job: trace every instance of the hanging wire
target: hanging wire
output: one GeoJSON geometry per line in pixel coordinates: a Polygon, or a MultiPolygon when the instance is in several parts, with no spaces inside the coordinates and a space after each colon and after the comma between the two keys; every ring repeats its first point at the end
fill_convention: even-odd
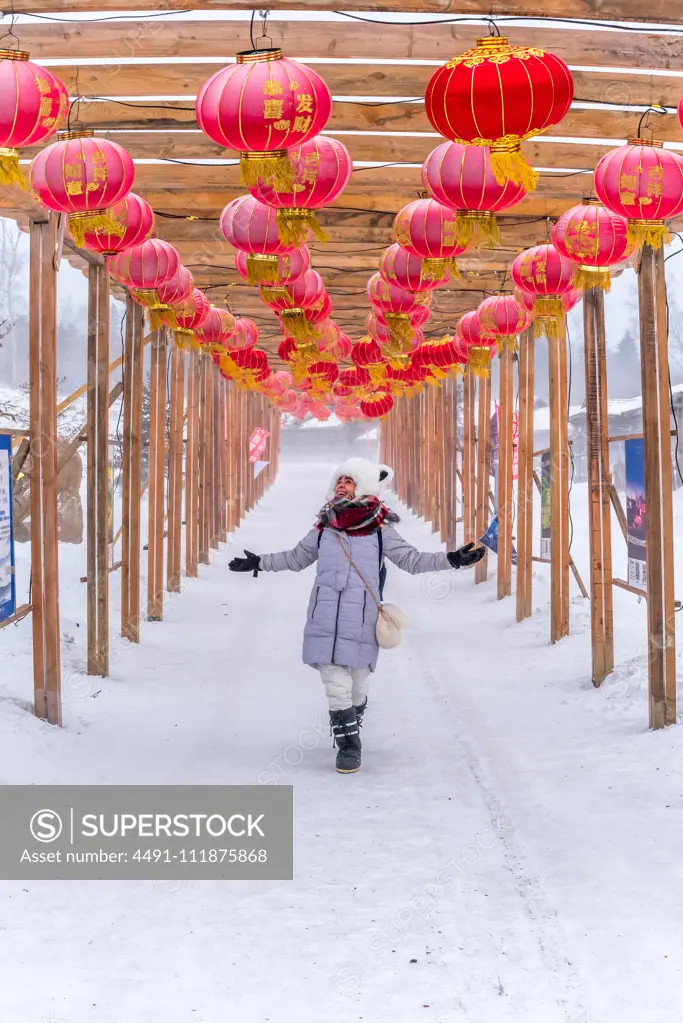
{"type": "Polygon", "coordinates": [[[638,139],[642,138],[642,134],[643,126],[647,131],[648,129],[653,137],[654,135],[654,130],[649,123],[649,117],[650,113],[655,113],[660,115],[664,115],[668,113],[667,109],[661,106],[649,106],[643,113],[640,118],[638,126],[637,137],[638,139]]]}

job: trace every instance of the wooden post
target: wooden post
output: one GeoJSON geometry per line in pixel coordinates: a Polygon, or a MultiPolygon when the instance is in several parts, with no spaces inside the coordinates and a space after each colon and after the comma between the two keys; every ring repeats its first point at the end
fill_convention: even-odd
{"type": "Polygon", "coordinates": [[[166,419],[166,328],[161,328],[154,333],[151,355],[150,390],[150,436],[148,465],[149,473],[148,564],[148,621],[161,621],[163,617],[163,580],[164,486],[166,419]]]}
{"type": "Polygon", "coordinates": [[[471,542],[475,540],[476,476],[475,431],[475,377],[468,369],[464,378],[464,422],[463,473],[463,510],[464,544],[471,542]]]}
{"type": "Polygon", "coordinates": [[[168,489],[168,540],[167,563],[167,589],[171,592],[180,592],[182,535],[182,493],[184,394],[184,371],[185,353],[174,343],[171,353],[170,375],[171,379],[170,400],[169,454],[168,489]]]}
{"type": "Polygon", "coordinates": [[[124,364],[124,438],[123,461],[123,502],[122,603],[121,634],[131,642],[140,642],[140,556],[141,526],[140,509],[142,454],[143,351],[144,339],[144,314],[142,308],[129,297],[127,301],[124,364]]]}
{"type": "Polygon", "coordinates": [[[586,395],[586,435],[588,462],[589,506],[589,529],[591,568],[590,583],[592,658],[592,679],[597,687],[614,666],[611,530],[611,510],[610,505],[611,475],[609,462],[604,294],[599,288],[589,288],[583,294],[586,395]]]}
{"type": "Polygon", "coordinates": [[[505,344],[500,355],[500,394],[498,428],[498,481],[497,496],[498,534],[499,538],[497,564],[497,598],[501,599],[512,594],[512,527],[514,511],[513,502],[513,350],[505,344]]]}
{"type": "Polygon", "coordinates": [[[568,422],[566,363],[566,337],[565,320],[563,316],[560,322],[557,337],[548,339],[549,359],[551,506],[551,642],[555,643],[569,632],[569,510],[568,506],[569,458],[567,435],[568,422]]]}
{"type": "Polygon", "coordinates": [[[185,476],[185,530],[186,552],[186,574],[190,577],[196,577],[198,573],[199,488],[199,392],[200,384],[199,353],[191,347],[188,352],[187,440],[185,476]]]}
{"type": "Polygon", "coordinates": [[[198,562],[209,565],[211,515],[210,499],[211,489],[210,482],[211,464],[210,393],[209,385],[211,367],[208,357],[202,357],[200,361],[200,408],[199,441],[199,500],[198,504],[199,518],[198,547],[198,562]]]}
{"type": "MultiPolygon", "coordinates": [[[[479,378],[478,393],[477,461],[476,476],[476,537],[483,535],[488,527],[489,521],[489,491],[490,427],[490,393],[491,383],[490,372],[479,378]]],[[[475,565],[475,583],[480,584],[488,579],[488,555],[486,555],[475,565]]]]}
{"type": "Polygon", "coordinates": [[[31,586],[34,687],[34,709],[36,716],[56,725],[62,725],[58,556],[58,535],[56,425],[56,218],[52,213],[46,221],[30,221],[29,368],[31,481],[30,492],[31,514],[31,586]]]}
{"type": "Polygon", "coordinates": [[[105,266],[92,264],[89,266],[88,313],[88,380],[87,423],[88,448],[87,473],[87,668],[88,674],[108,676],[108,629],[109,625],[108,601],[109,467],[109,279],[105,266]]]}
{"type": "Polygon", "coordinates": [[[650,728],[661,728],[676,722],[676,678],[671,439],[665,267],[663,250],[644,245],[639,271],[639,300],[645,477],[648,635],[649,717],[650,728]]]}
{"type": "Polygon", "coordinates": [[[521,340],[519,359],[518,466],[516,608],[516,618],[519,622],[532,615],[533,504],[534,393],[534,343],[533,328],[529,328],[521,340]]]}

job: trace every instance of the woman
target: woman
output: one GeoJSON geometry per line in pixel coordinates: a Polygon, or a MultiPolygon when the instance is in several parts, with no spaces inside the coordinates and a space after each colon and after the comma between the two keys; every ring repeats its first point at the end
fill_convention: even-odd
{"type": "Polygon", "coordinates": [[[292,550],[259,556],[245,550],[245,557],[231,560],[229,570],[240,572],[301,571],[317,561],[316,579],[309,603],[303,643],[303,662],[319,670],[329,703],[331,727],[337,749],[336,768],[340,773],[353,773],[361,767],[360,724],[367,705],[369,675],[375,669],[379,651],[375,632],[384,579],[384,557],[411,575],[473,566],[486,552],[470,543],[454,552],[420,553],[399,535],[393,526],[400,519],[377,498],[381,482],[393,479],[393,470],[354,456],[339,466],[333,475],[324,507],[319,514],[317,524],[292,550]]]}

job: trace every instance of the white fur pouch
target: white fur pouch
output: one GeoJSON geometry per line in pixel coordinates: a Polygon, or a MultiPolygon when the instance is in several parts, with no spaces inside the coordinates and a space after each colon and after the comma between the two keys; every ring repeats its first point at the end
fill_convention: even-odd
{"type": "Polygon", "coordinates": [[[397,605],[385,603],[379,607],[379,613],[376,626],[376,637],[379,647],[385,649],[390,649],[400,645],[402,638],[402,630],[405,626],[405,617],[403,612],[397,605]]]}

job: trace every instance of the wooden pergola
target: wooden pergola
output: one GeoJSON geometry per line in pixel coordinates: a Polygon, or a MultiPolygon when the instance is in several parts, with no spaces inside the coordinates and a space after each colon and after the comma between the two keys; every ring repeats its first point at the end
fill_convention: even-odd
{"type": "MultiPolygon", "coordinates": [[[[457,317],[495,290],[518,251],[549,238],[553,220],[592,190],[592,173],[600,156],[633,135],[646,109],[657,137],[683,148],[676,108],[683,89],[683,12],[679,0],[655,0],[645,8],[634,0],[545,0],[541,7],[521,0],[489,3],[482,0],[383,0],[346,3],[344,15],[322,12],[302,1],[273,3],[264,28],[255,4],[198,0],[189,12],[176,0],[153,1],[140,16],[131,0],[70,0],[55,15],[51,0],[14,0],[13,13],[43,16],[13,26],[21,47],[59,76],[77,103],[72,116],[124,145],[136,162],[135,189],[155,210],[157,235],[171,242],[215,305],[227,300],[233,313],[254,318],[261,331],[260,345],[275,359],[280,336],[275,319],[234,270],[233,253],[217,227],[222,207],[241,193],[236,153],[221,149],[198,130],[193,103],[202,82],[265,31],[270,43],[321,72],[336,100],[326,132],[348,145],[355,164],[351,182],[338,200],[319,217],[330,241],[310,241],[312,265],[323,274],[338,325],[354,339],[362,334],[369,309],[364,288],[391,236],[396,211],[421,193],[421,163],[440,141],[426,117],[423,91],[435,67],[474,44],[493,17],[502,33],[553,51],[572,68],[576,97],[570,113],[549,135],[523,145],[528,161],[541,173],[538,188],[500,220],[503,245],[460,257],[461,280],[435,293],[428,335],[452,333],[457,317]]],[[[660,548],[661,587],[650,571],[652,724],[672,721],[673,593],[665,574],[672,541],[668,453],[666,326],[662,318],[663,256],[646,248],[640,268],[644,402],[651,494],[662,493],[661,507],[648,516],[648,557],[660,548]]],[[[91,487],[103,496],[102,440],[96,441],[108,407],[108,343],[103,315],[109,286],[100,259],[76,249],[28,194],[9,188],[0,193],[1,211],[32,231],[31,265],[35,402],[53,430],[54,296],[47,267],[62,255],[89,273],[91,285],[89,413],[91,452],[101,452],[91,487]]],[[[604,319],[600,296],[590,294],[585,305],[589,431],[593,538],[594,680],[597,685],[611,668],[611,566],[605,552],[609,529],[609,464],[601,426],[606,398],[604,319]]],[[[568,454],[566,414],[566,345],[551,346],[551,445],[555,468],[553,506],[558,538],[553,547],[553,641],[569,631],[568,454]]],[[[501,375],[502,441],[508,451],[513,375],[519,371],[521,443],[517,617],[530,614],[530,545],[524,546],[532,491],[533,341],[529,338],[517,370],[507,355],[501,375]]],[[[462,471],[466,539],[474,538],[488,515],[488,492],[475,494],[478,458],[480,480],[486,469],[485,417],[474,423],[474,382],[467,380],[461,400],[450,386],[438,396],[443,417],[450,401],[465,400],[465,462],[462,471]]],[[[422,436],[423,420],[402,401],[383,437],[389,450],[408,434],[428,450],[411,461],[413,473],[443,462],[457,440],[429,399],[422,412],[434,421],[435,429],[422,436]],[[440,444],[438,458],[428,452],[432,444],[440,444]]],[[[456,477],[442,469],[432,507],[420,509],[451,539],[456,477]]],[[[187,387],[176,354],[171,373],[186,415],[199,402],[200,370],[188,369],[187,387]]],[[[511,551],[511,469],[506,462],[502,500],[503,551],[511,551]]],[[[182,428],[176,416],[172,496],[176,503],[183,473],[182,428]]],[[[129,382],[142,339],[141,319],[130,313],[129,382]]],[[[105,631],[103,585],[101,576],[91,613],[105,631]]],[[[166,366],[165,340],[153,339],[153,367],[166,366]]],[[[102,512],[91,563],[102,572],[102,512]]],[[[180,569],[175,541],[171,546],[171,580],[176,587],[180,569]]],[[[512,592],[507,554],[498,596],[512,592]]],[[[406,469],[398,476],[401,492],[411,496],[406,469]]],[[[479,408],[485,410],[488,383],[480,385],[479,408]]],[[[55,489],[47,454],[45,487],[55,489]]],[[[137,400],[127,395],[130,417],[137,400]]],[[[157,530],[164,511],[155,511],[157,530]]]]}

